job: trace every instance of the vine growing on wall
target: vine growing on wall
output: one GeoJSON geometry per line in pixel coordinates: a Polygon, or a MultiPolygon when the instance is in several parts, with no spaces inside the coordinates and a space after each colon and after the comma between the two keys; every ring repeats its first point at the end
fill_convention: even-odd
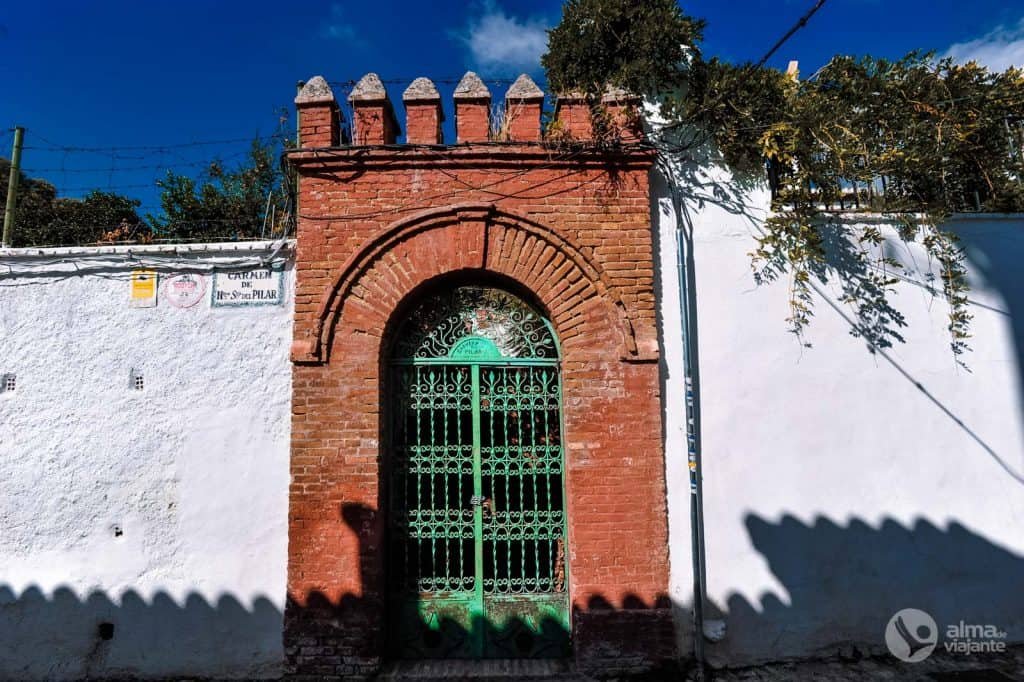
{"type": "Polygon", "coordinates": [[[814,312],[813,284],[837,273],[842,284],[841,301],[854,311],[859,332],[876,348],[891,345],[905,321],[889,303],[903,266],[884,249],[887,238],[921,245],[939,275],[935,288],[949,304],[950,349],[960,362],[970,335],[965,258],[954,234],[941,227],[954,211],[1024,211],[1024,71],[993,72],[974,62],[962,65],[917,51],[900,59],[836,56],[809,79],[750,64],[736,65],[701,55],[699,44],[703,22],[685,16],[673,0],[654,0],[637,11],[629,0],[570,0],[564,7],[562,22],[549,33],[549,51],[542,60],[555,91],[578,89],[595,93],[609,84],[656,97],[674,135],[653,140],[663,153],[675,159],[710,141],[734,174],[767,178],[773,192],[772,213],[757,236],[751,256],[755,282],[787,281],[789,288],[788,326],[801,340],[814,312]],[[836,217],[837,208],[884,213],[898,226],[894,236],[872,226],[853,227],[836,217]]]}

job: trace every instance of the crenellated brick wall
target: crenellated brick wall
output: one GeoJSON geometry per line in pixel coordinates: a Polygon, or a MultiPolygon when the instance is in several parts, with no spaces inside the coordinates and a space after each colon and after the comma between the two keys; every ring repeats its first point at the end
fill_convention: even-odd
{"type": "Polygon", "coordinates": [[[302,147],[288,155],[299,175],[296,307],[292,356],[294,364],[286,653],[292,674],[364,676],[380,667],[385,634],[386,560],[382,490],[382,366],[396,314],[424,285],[448,277],[494,281],[528,292],[550,317],[562,345],[570,590],[573,612],[573,652],[581,668],[606,672],[647,669],[675,655],[668,599],[668,548],[648,173],[653,157],[629,130],[619,146],[588,145],[583,125],[572,124],[579,144],[545,145],[541,128],[541,93],[525,75],[509,91],[506,107],[512,113],[511,142],[490,142],[490,92],[470,73],[455,92],[456,144],[439,148],[443,102],[429,81],[419,78],[405,93],[409,145],[392,147],[398,127],[382,82],[371,73],[352,92],[355,146],[338,147],[339,108],[322,78],[312,79],[298,99],[302,147]]]}

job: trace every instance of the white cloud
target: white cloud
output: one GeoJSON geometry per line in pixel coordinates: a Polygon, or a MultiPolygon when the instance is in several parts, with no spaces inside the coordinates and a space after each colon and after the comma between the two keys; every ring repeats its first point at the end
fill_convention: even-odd
{"type": "Polygon", "coordinates": [[[534,71],[539,69],[541,56],[547,49],[547,23],[539,18],[521,19],[508,15],[492,0],[484,4],[482,14],[471,21],[465,30],[456,35],[468,48],[475,66],[481,68],[534,71]]]}
{"type": "Polygon", "coordinates": [[[1021,19],[1016,26],[1000,26],[980,38],[967,42],[954,44],[948,48],[947,55],[962,63],[976,61],[996,71],[1002,71],[1011,66],[1024,67],[1024,19],[1021,19]]]}
{"type": "Polygon", "coordinates": [[[329,17],[321,26],[321,35],[326,38],[349,41],[354,41],[357,36],[353,27],[345,21],[345,16],[343,8],[339,3],[333,3],[330,7],[329,17]]]}

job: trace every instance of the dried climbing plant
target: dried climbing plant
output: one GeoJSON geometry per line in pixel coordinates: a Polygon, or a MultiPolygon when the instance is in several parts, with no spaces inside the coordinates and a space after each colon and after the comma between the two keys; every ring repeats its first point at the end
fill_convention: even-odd
{"type": "Polygon", "coordinates": [[[855,313],[854,333],[864,336],[874,350],[898,340],[905,321],[890,303],[904,265],[887,255],[886,242],[918,243],[937,271],[934,291],[948,302],[950,348],[961,365],[971,332],[965,257],[955,235],[941,227],[952,213],[966,210],[1012,212],[1024,210],[1024,72],[1015,68],[999,73],[974,63],[963,65],[916,51],[899,60],[837,56],[809,79],[799,80],[777,70],[705,59],[698,48],[704,22],[685,16],[673,0],[571,0],[565,4],[561,23],[550,32],[548,53],[542,59],[553,89],[598,93],[609,85],[647,94],[660,103],[670,134],[652,140],[670,163],[709,146],[718,152],[737,178],[768,178],[773,191],[773,213],[764,223],[751,256],[755,282],[788,282],[788,326],[802,340],[814,313],[814,283],[836,278],[841,284],[841,301],[855,313]],[[837,217],[837,208],[880,213],[897,228],[890,232],[837,217]]]}

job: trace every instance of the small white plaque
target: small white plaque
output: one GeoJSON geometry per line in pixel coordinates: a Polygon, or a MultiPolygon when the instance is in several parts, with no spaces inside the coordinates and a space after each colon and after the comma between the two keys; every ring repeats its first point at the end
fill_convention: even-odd
{"type": "Polygon", "coordinates": [[[282,304],[284,283],[282,270],[258,269],[235,272],[218,272],[213,274],[213,281],[211,303],[214,307],[277,305],[282,304]]]}

